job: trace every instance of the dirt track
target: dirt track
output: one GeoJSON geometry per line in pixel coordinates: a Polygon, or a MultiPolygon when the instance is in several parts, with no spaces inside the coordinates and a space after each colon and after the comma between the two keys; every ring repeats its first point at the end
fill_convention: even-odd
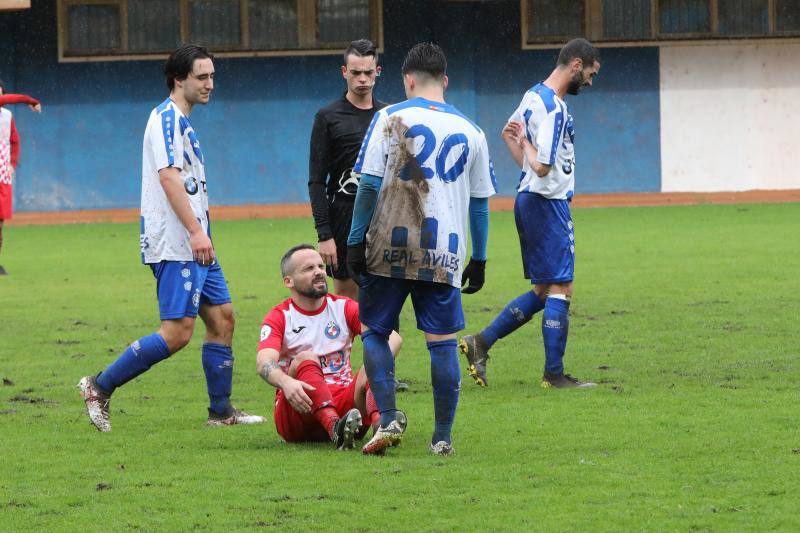
{"type": "MultiPolygon", "coordinates": [[[[775,203],[800,202],[800,189],[795,190],[758,190],[742,192],[702,193],[630,193],[590,194],[576,196],[572,204],[575,208],[596,207],[680,205],[750,203],[775,203]]],[[[31,225],[109,222],[135,222],[139,216],[139,209],[117,209],[115,210],[91,210],[48,212],[23,212],[15,214],[13,219],[6,221],[6,225],[31,225]]],[[[225,220],[271,218],[304,217],[311,216],[310,205],[304,204],[249,205],[233,206],[211,206],[211,220],[225,220]]],[[[513,209],[514,198],[510,197],[498,197],[490,201],[491,210],[502,211],[513,209]]]]}

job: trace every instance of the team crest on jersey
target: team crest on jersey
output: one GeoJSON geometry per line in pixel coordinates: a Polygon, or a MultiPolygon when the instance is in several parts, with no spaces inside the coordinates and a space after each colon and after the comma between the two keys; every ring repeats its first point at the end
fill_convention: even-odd
{"type": "Polygon", "coordinates": [[[330,339],[336,339],[339,335],[341,331],[338,325],[334,321],[330,321],[326,326],[324,332],[325,336],[330,339]]]}
{"type": "Polygon", "coordinates": [[[196,290],[192,297],[192,303],[194,307],[199,307],[200,299],[200,291],[201,290],[197,289],[196,290]]]}
{"type": "Polygon", "coordinates": [[[562,169],[565,174],[569,174],[572,173],[573,169],[572,162],[570,161],[565,161],[563,165],[562,164],[562,169]]]}
{"type": "Polygon", "coordinates": [[[260,336],[260,340],[262,341],[266,340],[269,336],[271,332],[271,327],[267,325],[263,325],[261,329],[260,336]]]}

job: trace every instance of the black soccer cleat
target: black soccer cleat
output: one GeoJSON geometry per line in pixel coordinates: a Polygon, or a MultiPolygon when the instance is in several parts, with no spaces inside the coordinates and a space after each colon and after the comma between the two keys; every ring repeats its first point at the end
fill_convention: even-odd
{"type": "Polygon", "coordinates": [[[335,447],[339,450],[352,449],[354,445],[355,436],[361,425],[362,417],[358,409],[354,408],[347,412],[345,416],[339,419],[334,426],[334,435],[333,442],[335,447]]]}
{"type": "Polygon", "coordinates": [[[487,387],[488,383],[486,375],[486,365],[489,358],[489,354],[482,341],[479,335],[469,335],[462,338],[459,342],[459,350],[466,358],[469,363],[467,369],[469,374],[480,387],[487,387]]]}
{"type": "Polygon", "coordinates": [[[597,383],[581,381],[568,374],[553,374],[545,372],[542,378],[541,387],[546,389],[553,388],[589,388],[596,387],[597,383]]]}

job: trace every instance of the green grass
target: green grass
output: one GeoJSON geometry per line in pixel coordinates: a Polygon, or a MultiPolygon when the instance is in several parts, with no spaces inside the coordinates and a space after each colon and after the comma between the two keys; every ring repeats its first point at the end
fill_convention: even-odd
{"type": "MultiPolygon", "coordinates": [[[[0,530],[208,529],[221,531],[272,526],[290,530],[626,530],[800,530],[796,482],[800,477],[800,434],[797,423],[800,289],[800,204],[576,210],[577,264],[567,371],[602,384],[592,391],[545,391],[538,387],[543,361],[539,319],[494,346],[489,368],[490,388],[480,389],[465,375],[454,435],[455,457],[444,459],[427,454],[433,415],[427,352],[408,305],[401,318],[405,345],[398,361],[398,376],[411,383],[411,391],[397,398],[411,420],[404,444],[383,459],[333,451],[330,446],[281,444],[271,421],[273,391],[253,371],[261,317],[286,294],[278,275],[278,258],[288,246],[314,238],[310,219],[216,222],[215,238],[237,310],[235,401],[241,408],[271,417],[262,427],[204,428],[206,399],[197,337],[186,349],[116,392],[112,405],[113,433],[101,435],[89,425],[74,386],[82,375],[99,371],[133,340],[157,328],[155,289],[150,271],[138,264],[137,225],[90,225],[8,228],[1,262],[12,274],[0,279],[0,376],[14,383],[0,388],[0,530]]],[[[486,288],[463,299],[469,332],[482,327],[513,297],[525,290],[511,213],[493,213],[486,288]]],[[[355,365],[360,366],[361,346],[356,342],[355,365]]]]}

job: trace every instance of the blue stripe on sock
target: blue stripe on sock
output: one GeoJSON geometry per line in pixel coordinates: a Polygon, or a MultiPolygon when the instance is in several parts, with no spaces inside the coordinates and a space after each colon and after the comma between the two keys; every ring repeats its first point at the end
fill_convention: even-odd
{"type": "Polygon", "coordinates": [[[219,415],[223,415],[228,411],[230,404],[230,396],[232,392],[232,383],[234,359],[231,347],[216,343],[204,343],[202,347],[202,362],[207,384],[207,389],[210,402],[210,410],[219,415]]]}
{"type": "Polygon", "coordinates": [[[487,348],[492,346],[497,340],[506,336],[526,323],[537,313],[545,307],[545,303],[532,291],[528,291],[509,302],[506,306],[494,320],[480,333],[487,345],[487,348]]]}
{"type": "Polygon", "coordinates": [[[155,333],[135,341],[110,365],[98,376],[97,383],[102,389],[110,394],[118,387],[123,385],[143,373],[155,364],[170,356],[166,342],[160,334],[155,333]]]}
{"type": "Polygon", "coordinates": [[[441,341],[431,342],[427,344],[430,353],[431,363],[431,375],[433,390],[435,413],[435,427],[431,442],[435,443],[441,441],[451,443],[451,433],[459,398],[461,374],[457,349],[457,344],[455,338],[441,341]]]}
{"type": "Polygon", "coordinates": [[[396,405],[395,393],[394,360],[388,342],[388,337],[371,330],[362,333],[362,341],[364,348],[364,367],[369,381],[370,387],[381,415],[380,425],[386,427],[395,419],[396,405]]]}
{"type": "Polygon", "coordinates": [[[563,359],[566,347],[569,324],[568,312],[569,308],[569,301],[550,297],[546,301],[542,321],[542,333],[545,351],[545,371],[552,374],[563,374],[563,359]]]}

